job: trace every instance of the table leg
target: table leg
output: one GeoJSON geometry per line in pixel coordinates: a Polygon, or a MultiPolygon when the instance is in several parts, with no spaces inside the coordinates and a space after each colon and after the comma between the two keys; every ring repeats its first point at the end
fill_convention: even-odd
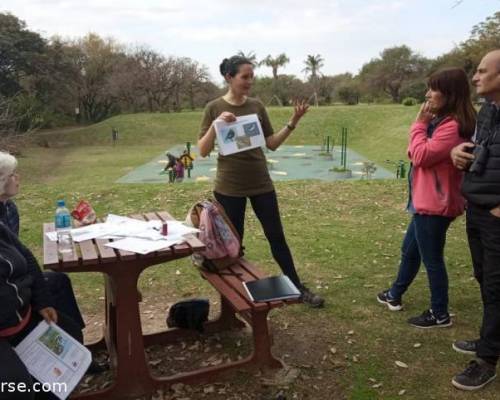
{"type": "Polygon", "coordinates": [[[154,388],[145,355],[138,301],[137,283],[141,268],[135,268],[128,264],[126,269],[115,274],[106,276],[106,339],[111,360],[115,370],[115,380],[114,384],[103,398],[110,399],[119,399],[139,397],[144,395],[153,393],[154,388]]]}

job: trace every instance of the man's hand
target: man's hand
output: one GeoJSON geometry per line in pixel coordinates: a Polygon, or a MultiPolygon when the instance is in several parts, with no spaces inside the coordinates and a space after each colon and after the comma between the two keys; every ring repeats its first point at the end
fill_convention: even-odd
{"type": "Polygon", "coordinates": [[[453,148],[450,154],[453,164],[457,168],[461,170],[467,170],[475,157],[466,150],[476,147],[473,143],[467,142],[469,143],[463,143],[453,148]]]}
{"type": "Polygon", "coordinates": [[[490,213],[495,216],[495,217],[500,218],[500,205],[490,210],[490,213]]]}
{"type": "Polygon", "coordinates": [[[47,307],[40,310],[39,313],[46,322],[50,324],[52,322],[53,322],[57,324],[58,318],[57,312],[54,308],[50,307],[47,307]]]}

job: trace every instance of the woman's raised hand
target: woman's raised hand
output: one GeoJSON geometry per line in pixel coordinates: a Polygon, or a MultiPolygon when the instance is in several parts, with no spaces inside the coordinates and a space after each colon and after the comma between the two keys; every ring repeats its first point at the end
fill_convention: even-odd
{"type": "Polygon", "coordinates": [[[428,123],[436,116],[432,113],[429,102],[425,101],[422,105],[418,113],[416,118],[416,122],[421,122],[429,124],[428,123]]]}
{"type": "Polygon", "coordinates": [[[295,100],[294,103],[294,114],[293,114],[291,122],[294,127],[309,109],[309,105],[306,100],[295,100]]]}

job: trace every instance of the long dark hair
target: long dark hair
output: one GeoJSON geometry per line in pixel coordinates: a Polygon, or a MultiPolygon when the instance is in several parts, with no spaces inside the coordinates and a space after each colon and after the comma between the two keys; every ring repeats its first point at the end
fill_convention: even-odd
{"type": "Polygon", "coordinates": [[[228,73],[232,78],[237,74],[241,65],[248,64],[253,66],[253,64],[250,60],[245,57],[236,55],[229,58],[225,58],[220,65],[219,69],[222,76],[226,76],[228,73]]]}
{"type": "Polygon", "coordinates": [[[438,112],[439,116],[451,116],[459,123],[460,131],[459,131],[461,138],[470,139],[474,133],[476,122],[476,111],[473,106],[471,99],[471,93],[467,75],[463,69],[459,68],[446,68],[433,73],[428,79],[428,87],[432,90],[440,91],[444,96],[446,100],[445,104],[438,112]]]}

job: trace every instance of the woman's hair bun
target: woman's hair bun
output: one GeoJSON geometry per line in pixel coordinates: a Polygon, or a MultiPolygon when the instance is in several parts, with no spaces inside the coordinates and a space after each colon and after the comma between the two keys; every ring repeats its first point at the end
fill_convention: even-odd
{"type": "Polygon", "coordinates": [[[224,76],[228,73],[228,66],[229,60],[226,58],[225,57],[219,67],[221,75],[224,76]]]}

